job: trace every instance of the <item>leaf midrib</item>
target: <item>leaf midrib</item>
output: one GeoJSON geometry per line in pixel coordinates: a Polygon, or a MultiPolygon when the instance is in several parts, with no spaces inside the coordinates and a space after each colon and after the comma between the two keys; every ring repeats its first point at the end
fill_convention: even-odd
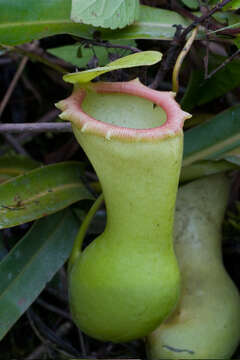
{"type": "MultiPolygon", "coordinates": [[[[49,189],[38,193],[32,197],[28,198],[24,200],[18,199],[21,200],[21,205],[20,203],[19,208],[16,203],[6,204],[8,203],[0,203],[0,206],[14,206],[17,208],[15,209],[11,209],[11,211],[19,211],[20,207],[27,205],[35,201],[40,198],[44,198],[45,196],[49,194],[49,195],[54,193],[55,194],[61,191],[62,190],[67,190],[73,188],[77,188],[79,187],[83,189],[83,191],[87,192],[82,183],[78,182],[80,183],[76,183],[61,185],[53,188],[49,187],[49,189]]],[[[6,209],[0,209],[0,214],[1,212],[3,213],[10,210],[6,209]]]]}

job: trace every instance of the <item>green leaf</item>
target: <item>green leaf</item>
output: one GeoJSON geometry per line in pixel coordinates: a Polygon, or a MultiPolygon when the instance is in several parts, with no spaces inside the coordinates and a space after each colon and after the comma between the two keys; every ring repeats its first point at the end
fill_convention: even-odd
{"type": "Polygon", "coordinates": [[[238,36],[235,40],[234,38],[234,43],[238,48],[239,50],[240,48],[240,36],[238,36]]]}
{"type": "Polygon", "coordinates": [[[233,10],[238,10],[240,7],[240,0],[233,0],[231,1],[227,4],[225,5],[223,9],[226,10],[228,9],[233,10]]]}
{"type": "Polygon", "coordinates": [[[235,12],[229,11],[222,11],[220,12],[216,12],[213,16],[213,18],[224,25],[232,25],[238,23],[240,20],[240,15],[235,12]]]}
{"type": "Polygon", "coordinates": [[[0,43],[7,45],[14,45],[29,42],[35,39],[39,39],[51,35],[67,33],[89,38],[91,38],[96,29],[83,24],[76,24],[70,20],[71,6],[71,0],[43,0],[39,1],[33,0],[0,0],[0,43]]]}
{"type": "Polygon", "coordinates": [[[7,252],[7,250],[4,244],[3,237],[3,235],[1,231],[0,234],[0,261],[6,256],[7,252]]]}
{"type": "Polygon", "coordinates": [[[236,105],[220,113],[204,123],[193,128],[185,132],[184,141],[184,157],[183,166],[189,165],[196,161],[210,159],[219,159],[232,150],[240,146],[240,105],[236,105]]]}
{"type": "Polygon", "coordinates": [[[83,174],[82,168],[82,164],[78,162],[67,162],[47,166],[33,170],[12,180],[0,185],[0,228],[6,228],[25,223],[33,220],[56,212],[68,206],[77,201],[84,199],[92,199],[91,195],[87,190],[82,183],[81,178],[83,174]]]}
{"type": "Polygon", "coordinates": [[[193,180],[202,177],[215,174],[217,173],[238,169],[240,164],[240,160],[238,165],[226,160],[212,161],[208,160],[202,161],[197,162],[191,165],[182,167],[180,179],[180,182],[192,181],[193,180]]]}
{"type": "MultiPolygon", "coordinates": [[[[188,86],[183,98],[182,97],[181,106],[187,111],[191,111],[194,107],[203,105],[225,94],[240,85],[240,60],[234,60],[229,63],[225,65],[222,69],[218,71],[208,80],[204,80],[204,72],[201,70],[196,70],[192,71],[188,86]]],[[[215,57],[215,61],[210,64],[209,71],[210,72],[213,70],[227,58],[215,57]]]]}
{"type": "Polygon", "coordinates": [[[182,3],[186,6],[191,9],[196,10],[199,8],[199,4],[198,0],[181,0],[182,3]]]}
{"type": "Polygon", "coordinates": [[[100,29],[101,38],[106,40],[127,39],[148,39],[169,40],[173,39],[176,29],[175,25],[182,25],[183,28],[187,27],[191,22],[189,19],[185,18],[177,13],[173,11],[162,9],[141,5],[140,8],[140,15],[138,20],[133,24],[123,29],[115,31],[100,29]]]}
{"type": "Polygon", "coordinates": [[[90,25],[75,23],[70,19],[71,7],[71,0],[43,0],[39,1],[33,0],[1,0],[0,23],[0,43],[7,45],[16,45],[53,35],[65,33],[89,39],[94,38],[97,32],[102,40],[126,39],[159,39],[168,40],[172,39],[176,30],[173,26],[179,24],[185,27],[191,22],[175,12],[146,6],[141,5],[139,18],[135,23],[120,30],[114,31],[109,29],[97,28],[90,25]]]}
{"type": "Polygon", "coordinates": [[[138,18],[139,14],[139,0],[113,0],[115,1],[107,0],[72,0],[71,18],[74,22],[86,24],[90,24],[97,27],[99,26],[105,28],[112,28],[110,29],[122,28],[134,22],[138,18]]]}
{"type": "Polygon", "coordinates": [[[144,51],[138,53],[132,54],[121,58],[109,63],[109,64],[104,67],[100,67],[80,72],[72,73],[64,75],[63,78],[66,82],[73,83],[86,83],[90,81],[96,77],[107,72],[120,69],[133,67],[140,66],[152,65],[160,61],[162,56],[161,52],[155,51],[144,51]]]}
{"type": "Polygon", "coordinates": [[[68,209],[36,222],[30,230],[0,263],[0,340],[4,337],[7,332],[38,296],[55,274],[63,265],[69,256],[78,230],[79,224],[72,212],[68,209]]]}
{"type": "Polygon", "coordinates": [[[38,167],[42,164],[28,157],[19,155],[12,155],[10,156],[4,156],[0,158],[0,183],[29,171],[38,167]]]}
{"type": "MultiPolygon", "coordinates": [[[[49,53],[62,59],[79,67],[86,67],[93,56],[95,54],[99,62],[98,66],[105,66],[109,61],[108,53],[113,52],[121,58],[121,54],[124,50],[123,49],[109,48],[108,49],[104,47],[94,45],[93,49],[90,47],[85,47],[78,44],[73,45],[69,45],[61,47],[50,49],[48,51],[49,53]],[[81,57],[78,56],[79,49],[81,49],[81,57]],[[94,48],[94,53],[93,51],[94,48]]],[[[112,43],[118,45],[126,45],[135,47],[136,45],[134,40],[113,40],[112,43]]],[[[128,49],[125,54],[129,53],[128,49]]]]}

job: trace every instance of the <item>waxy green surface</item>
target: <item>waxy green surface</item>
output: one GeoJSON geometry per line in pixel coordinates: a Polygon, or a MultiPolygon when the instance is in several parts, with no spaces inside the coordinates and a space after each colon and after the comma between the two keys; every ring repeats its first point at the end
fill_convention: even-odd
{"type": "Polygon", "coordinates": [[[221,227],[229,195],[230,181],[222,174],[218,174],[198,180],[181,187],[179,191],[176,205],[175,226],[175,236],[174,245],[181,272],[182,282],[181,298],[176,310],[170,318],[148,337],[148,351],[149,359],[155,360],[162,359],[230,359],[236,348],[240,339],[240,299],[238,291],[223,266],[221,248],[221,227]]]}
{"type": "MultiPolygon", "coordinates": [[[[172,243],[172,233],[174,208],[182,156],[182,131],[170,137],[139,142],[134,140],[113,138],[109,139],[104,136],[83,132],[73,124],[73,129],[77,139],[89,158],[97,173],[101,183],[107,210],[107,224],[104,233],[92,242],[79,256],[71,268],[69,275],[69,289],[71,310],[75,321],[79,328],[89,335],[100,340],[119,342],[127,341],[145,336],[162,322],[174,308],[179,296],[179,273],[172,243]]],[[[96,97],[90,90],[82,105],[83,110],[98,120],[103,118],[113,125],[126,126],[134,128],[139,124],[142,129],[151,127],[149,123],[156,127],[155,108],[149,100],[138,98],[136,104],[132,95],[131,112],[124,94],[110,94],[112,104],[117,103],[115,111],[109,116],[108,110],[109,102],[103,101],[101,107],[94,106],[95,102],[91,102],[91,96],[96,97]]],[[[158,107],[159,127],[165,119],[165,115],[158,107]]]]}

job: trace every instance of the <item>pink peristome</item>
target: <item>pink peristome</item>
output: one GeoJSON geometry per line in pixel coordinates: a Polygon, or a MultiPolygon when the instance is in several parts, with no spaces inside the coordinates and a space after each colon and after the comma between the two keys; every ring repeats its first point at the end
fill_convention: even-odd
{"type": "Polygon", "coordinates": [[[107,82],[91,83],[87,86],[98,93],[122,93],[141,97],[149,100],[162,108],[166,113],[167,120],[161,126],[147,129],[137,129],[118,126],[103,122],[95,119],[87,114],[82,110],[81,105],[86,95],[86,89],[79,87],[75,89],[71,96],[66,99],[59,102],[56,106],[64,112],[60,116],[62,119],[70,121],[83,132],[90,133],[103,136],[108,139],[113,138],[118,138],[134,141],[149,141],[173,136],[181,131],[185,120],[191,117],[191,115],[183,111],[174,99],[174,92],[164,92],[151,89],[144,85],[137,79],[127,82],[107,82]]]}

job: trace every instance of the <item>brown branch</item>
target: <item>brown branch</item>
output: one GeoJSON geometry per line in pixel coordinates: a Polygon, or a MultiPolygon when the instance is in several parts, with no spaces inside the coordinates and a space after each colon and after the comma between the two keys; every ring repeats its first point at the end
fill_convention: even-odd
{"type": "Polygon", "coordinates": [[[233,60],[236,56],[240,54],[240,49],[239,49],[224,61],[216,68],[205,77],[205,80],[208,80],[209,79],[216,73],[224,67],[233,60]]]}
{"type": "Polygon", "coordinates": [[[38,315],[30,308],[27,311],[28,320],[36,335],[40,340],[43,344],[51,346],[53,348],[59,352],[65,354],[63,355],[72,356],[76,356],[78,357],[80,355],[78,351],[69,343],[58,336],[57,335],[55,331],[54,331],[46,325],[38,315]]]}
{"type": "Polygon", "coordinates": [[[74,37],[82,43],[85,44],[89,44],[102,47],[109,48],[117,48],[131,51],[132,53],[141,52],[138,48],[127,45],[114,44],[107,41],[99,41],[86,39],[78,37],[74,37]]]}
{"type": "Polygon", "coordinates": [[[21,75],[25,67],[28,60],[27,56],[23,57],[15,74],[4,96],[0,104],[0,118],[14,90],[21,75]]]}
{"type": "Polygon", "coordinates": [[[67,312],[51,304],[50,304],[39,298],[36,301],[36,303],[48,310],[55,313],[59,315],[63,318],[68,319],[66,320],[72,321],[72,319],[71,315],[67,312]]]}
{"type": "Polygon", "coordinates": [[[16,138],[10,134],[6,133],[5,132],[4,137],[5,139],[8,144],[18,153],[22,155],[28,155],[27,151],[23,148],[16,138]]]}
{"type": "MultiPolygon", "coordinates": [[[[43,344],[39,346],[29,355],[27,357],[25,360],[36,360],[41,358],[43,354],[47,352],[48,348],[47,344],[43,343],[43,344]]],[[[73,324],[69,322],[65,322],[56,330],[56,334],[61,337],[67,334],[71,329],[73,325],[73,324]]]]}
{"type": "Polygon", "coordinates": [[[48,122],[50,123],[16,123],[14,124],[10,123],[0,124],[0,134],[17,133],[21,133],[25,132],[32,133],[38,133],[50,131],[53,132],[72,132],[72,128],[70,123],[54,123],[48,122]]]}
{"type": "MultiPolygon", "coordinates": [[[[28,60],[28,58],[27,57],[23,57],[17,70],[5,94],[0,104],[0,119],[6,107],[13,92],[22,73],[25,67],[28,60]]],[[[17,152],[23,155],[27,155],[26,151],[11,134],[4,134],[5,139],[15,150],[17,152]]]]}
{"type": "MultiPolygon", "coordinates": [[[[50,122],[56,119],[59,114],[59,110],[55,109],[52,110],[48,112],[36,121],[36,123],[46,122],[50,122]]],[[[15,136],[14,139],[17,144],[22,144],[31,139],[35,136],[37,136],[37,133],[34,133],[22,132],[20,135],[15,138],[15,136]]],[[[11,145],[9,140],[9,145],[4,144],[6,145],[0,151],[0,155],[2,155],[8,151],[9,150],[9,146],[13,146],[13,145],[12,143],[11,145]]],[[[5,133],[5,137],[10,136],[12,139],[13,137],[11,134],[10,134],[5,133]]]]}

